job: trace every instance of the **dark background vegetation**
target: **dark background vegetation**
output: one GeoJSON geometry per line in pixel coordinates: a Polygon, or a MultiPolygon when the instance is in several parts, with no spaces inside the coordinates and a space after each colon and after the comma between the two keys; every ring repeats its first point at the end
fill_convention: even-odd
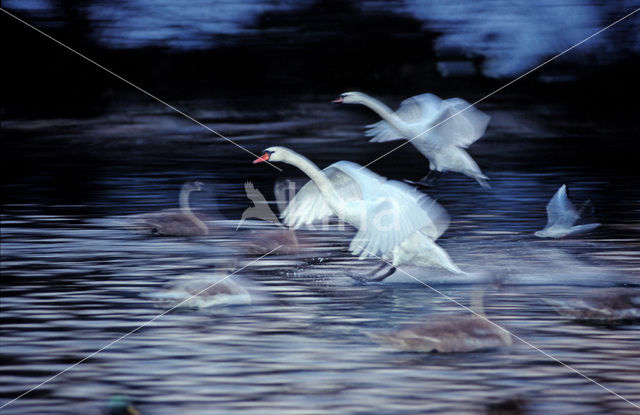
{"type": "MultiPolygon", "coordinates": [[[[101,42],[103,22],[88,14],[88,7],[97,1],[52,1],[47,13],[30,13],[28,9],[9,10],[59,40],[143,88],[166,99],[173,99],[230,95],[270,95],[280,101],[291,95],[311,94],[330,95],[349,89],[404,96],[436,89],[472,96],[493,90],[510,79],[485,78],[480,69],[485,58],[479,53],[455,50],[436,54],[433,42],[440,34],[399,6],[402,2],[387,1],[387,8],[367,8],[358,0],[317,0],[284,10],[266,11],[247,21],[242,30],[234,33],[212,33],[200,41],[211,46],[196,48],[174,48],[161,41],[138,47],[119,47],[101,42]],[[477,70],[474,74],[444,78],[436,68],[437,60],[461,60],[470,62],[477,70]]],[[[76,116],[100,110],[105,101],[117,99],[120,92],[131,92],[130,87],[8,16],[2,15],[4,69],[3,116],[23,113],[51,115],[66,113],[76,116]]],[[[640,71],[640,58],[633,47],[639,16],[634,16],[606,41],[611,44],[588,53],[572,52],[513,85],[508,92],[521,92],[525,94],[547,94],[549,98],[572,102],[594,117],[615,117],[637,107],[637,99],[630,99],[630,90],[637,86],[637,75],[640,71]],[[593,54],[607,54],[607,59],[594,59],[593,54]],[[560,81],[540,82],[543,78],[555,77],[560,81]]],[[[634,9],[631,5],[614,14],[603,6],[602,27],[634,9]]],[[[113,7],[126,7],[127,2],[115,2],[113,7]]],[[[571,16],[567,16],[567,25],[571,26],[571,16]]],[[[543,37],[540,42],[554,42],[543,37]]]]}

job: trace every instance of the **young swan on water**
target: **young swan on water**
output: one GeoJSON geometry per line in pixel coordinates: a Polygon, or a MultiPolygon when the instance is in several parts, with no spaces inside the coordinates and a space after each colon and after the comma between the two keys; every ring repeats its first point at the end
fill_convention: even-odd
{"type": "Polygon", "coordinates": [[[640,320],[640,289],[636,288],[609,288],[603,289],[599,288],[584,292],[578,297],[565,300],[545,299],[547,303],[553,306],[558,313],[566,317],[585,322],[591,323],[614,324],[640,320]]]}
{"type": "Polygon", "coordinates": [[[403,350],[417,352],[440,352],[444,353],[457,352],[468,352],[495,348],[512,345],[512,337],[506,330],[494,324],[485,316],[482,299],[482,293],[475,293],[472,302],[472,308],[476,314],[458,315],[438,315],[426,316],[424,321],[412,323],[398,330],[387,333],[366,333],[370,338],[378,342],[390,345],[403,350]]]}
{"type": "Polygon", "coordinates": [[[159,212],[139,215],[133,217],[134,222],[143,228],[148,229],[150,233],[160,236],[202,236],[210,234],[210,227],[204,222],[208,219],[202,215],[194,213],[190,208],[189,197],[192,192],[198,192],[203,190],[203,183],[197,182],[188,182],[183,185],[180,193],[179,200],[180,210],[171,209],[159,212]]]}

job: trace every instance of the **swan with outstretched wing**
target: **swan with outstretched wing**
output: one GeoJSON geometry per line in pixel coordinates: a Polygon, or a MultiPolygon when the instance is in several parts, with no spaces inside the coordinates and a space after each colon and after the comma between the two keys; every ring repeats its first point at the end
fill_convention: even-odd
{"type": "Polygon", "coordinates": [[[457,98],[443,100],[433,94],[428,93],[415,96],[404,100],[395,112],[378,100],[360,92],[345,92],[333,103],[363,104],[381,116],[383,120],[367,126],[366,136],[371,137],[371,142],[383,142],[402,139],[408,139],[430,162],[430,170],[439,172],[452,171],[461,173],[473,178],[484,187],[489,187],[486,181],[488,177],[484,175],[474,160],[465,150],[483,135],[490,120],[489,116],[470,105],[467,101],[457,98]]]}
{"type": "Polygon", "coordinates": [[[282,215],[285,225],[297,228],[335,215],[358,229],[349,247],[350,251],[361,258],[376,257],[391,261],[392,268],[404,264],[422,266],[439,266],[455,273],[463,273],[452,261],[447,253],[434,242],[448,227],[449,219],[445,210],[429,197],[405,183],[384,178],[369,170],[349,161],[338,161],[322,171],[305,157],[285,147],[269,147],[254,163],[268,160],[272,162],[282,161],[298,167],[311,178],[291,201],[282,215]]]}

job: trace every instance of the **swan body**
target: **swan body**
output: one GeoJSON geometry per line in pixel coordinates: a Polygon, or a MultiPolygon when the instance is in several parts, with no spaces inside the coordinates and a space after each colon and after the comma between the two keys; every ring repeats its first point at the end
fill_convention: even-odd
{"type": "Polygon", "coordinates": [[[511,335],[505,330],[494,324],[485,316],[482,301],[482,293],[476,298],[472,299],[472,307],[476,313],[465,315],[457,315],[451,314],[430,316],[428,321],[415,322],[395,331],[387,333],[367,333],[373,340],[391,345],[403,350],[418,352],[468,352],[512,345],[511,335]]]}
{"type": "Polygon", "coordinates": [[[449,217],[445,210],[429,197],[405,183],[387,179],[355,163],[343,160],[333,164],[322,171],[305,157],[285,147],[269,147],[254,163],[268,160],[272,162],[282,161],[300,168],[312,180],[304,185],[281,214],[285,224],[296,229],[303,225],[326,219],[334,214],[359,230],[350,244],[349,251],[360,258],[375,257],[391,260],[394,267],[404,264],[423,266],[439,266],[457,274],[465,273],[455,265],[446,252],[434,242],[448,227],[449,217]]]}
{"type": "Polygon", "coordinates": [[[468,352],[505,346],[510,346],[512,342],[511,336],[503,330],[495,326],[489,321],[474,315],[469,316],[453,315],[433,316],[430,321],[412,324],[406,327],[391,333],[370,333],[369,335],[372,339],[389,344],[403,350],[418,352],[440,352],[444,353],[459,352],[468,352]]]}
{"type": "Polygon", "coordinates": [[[470,105],[467,101],[457,98],[443,100],[433,94],[428,93],[415,96],[403,101],[398,110],[394,112],[380,101],[361,92],[345,92],[334,103],[363,104],[381,116],[383,120],[367,126],[366,136],[371,137],[371,142],[383,142],[402,139],[408,139],[430,162],[430,169],[440,172],[451,171],[461,173],[476,180],[482,187],[489,187],[486,181],[488,177],[484,175],[474,160],[464,149],[480,138],[486,130],[490,117],[470,105]]]}
{"type": "Polygon", "coordinates": [[[608,289],[599,289],[591,295],[584,295],[579,298],[570,299],[565,301],[547,299],[545,301],[554,307],[559,314],[571,318],[582,321],[601,323],[614,323],[640,319],[640,290],[628,288],[612,288],[608,289]]]}
{"type": "Polygon", "coordinates": [[[179,198],[180,208],[179,210],[174,209],[166,210],[160,212],[138,215],[134,217],[134,221],[144,228],[149,230],[152,234],[162,236],[201,236],[208,235],[210,231],[209,226],[205,223],[207,219],[204,215],[194,213],[191,209],[189,203],[190,194],[195,191],[202,191],[202,183],[198,182],[187,182],[182,187],[179,198]]]}
{"type": "Polygon", "coordinates": [[[250,255],[281,254],[293,254],[302,251],[308,246],[301,242],[293,229],[271,229],[269,230],[262,230],[251,233],[242,240],[242,245],[250,255]]]}
{"type": "Polygon", "coordinates": [[[566,185],[563,184],[557,191],[548,203],[546,208],[548,219],[547,225],[544,229],[534,232],[536,236],[544,238],[560,238],[572,234],[587,232],[596,228],[601,224],[595,223],[579,225],[573,225],[580,217],[580,216],[567,196],[566,185]]]}

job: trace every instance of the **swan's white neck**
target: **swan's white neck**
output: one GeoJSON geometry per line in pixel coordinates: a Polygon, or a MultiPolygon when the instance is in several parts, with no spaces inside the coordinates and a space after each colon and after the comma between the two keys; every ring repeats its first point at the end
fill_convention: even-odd
{"type": "Polygon", "coordinates": [[[344,218],[345,211],[344,208],[344,202],[337,194],[332,184],[325,174],[315,164],[305,157],[288,149],[282,161],[294,165],[304,172],[318,187],[323,196],[329,205],[339,217],[344,218]]]}
{"type": "Polygon", "coordinates": [[[360,93],[357,98],[357,103],[359,103],[366,106],[375,112],[401,134],[407,138],[411,138],[411,133],[407,131],[408,124],[393,112],[387,105],[376,99],[365,94],[360,93]]]}
{"type": "Polygon", "coordinates": [[[185,184],[182,189],[180,193],[179,201],[181,213],[186,217],[190,219],[196,226],[202,230],[204,235],[208,235],[209,229],[207,225],[199,218],[194,214],[190,208],[189,199],[190,193],[194,190],[188,187],[189,185],[185,184]]]}

